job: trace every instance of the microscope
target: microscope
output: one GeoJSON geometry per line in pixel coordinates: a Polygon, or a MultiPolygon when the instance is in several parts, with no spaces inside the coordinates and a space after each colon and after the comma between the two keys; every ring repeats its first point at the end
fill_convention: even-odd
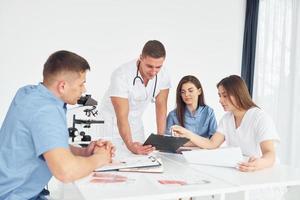
{"type": "MultiPolygon", "coordinates": [[[[80,119],[76,119],[76,115],[74,113],[73,116],[72,127],[70,127],[68,128],[69,136],[72,140],[73,143],[78,135],[78,131],[81,138],[81,142],[83,142],[78,144],[83,147],[89,146],[88,145],[88,144],[91,140],[91,136],[86,134],[84,131],[80,131],[80,133],[76,127],[75,127],[77,123],[83,125],[83,128],[90,128],[92,124],[102,124],[105,122],[102,120],[80,119]]],[[[87,117],[96,116],[98,115],[98,111],[96,110],[97,102],[97,101],[92,98],[91,95],[85,95],[80,98],[77,103],[78,105],[82,105],[84,107],[89,107],[83,110],[83,111],[87,117]]]]}

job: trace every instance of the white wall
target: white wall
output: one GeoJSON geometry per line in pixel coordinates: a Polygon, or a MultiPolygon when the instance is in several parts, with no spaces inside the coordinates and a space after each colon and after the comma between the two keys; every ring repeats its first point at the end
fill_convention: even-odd
{"type": "MultiPolygon", "coordinates": [[[[40,1],[28,0],[24,1],[18,0],[0,0],[0,66],[1,70],[0,77],[0,124],[2,123],[11,101],[17,89],[25,84],[35,84],[42,80],[42,71],[43,65],[49,55],[55,51],[62,49],[73,51],[86,58],[89,62],[92,68],[91,72],[88,76],[87,85],[88,90],[96,99],[100,100],[109,84],[110,75],[113,69],[125,62],[139,56],[143,45],[148,39],[158,39],[164,43],[167,51],[167,58],[165,64],[172,76],[173,88],[170,93],[169,100],[169,111],[175,106],[175,90],[180,77],[191,73],[199,78],[203,85],[207,103],[214,108],[219,119],[223,113],[218,103],[217,91],[215,85],[222,78],[230,74],[240,74],[240,70],[245,4],[245,0],[192,0],[188,1],[178,0],[154,0],[150,1],[136,0],[106,0],[96,1],[62,0],[40,1]]],[[[151,122],[146,125],[146,132],[155,131],[154,115],[154,106],[150,105],[144,118],[151,122]]]]}

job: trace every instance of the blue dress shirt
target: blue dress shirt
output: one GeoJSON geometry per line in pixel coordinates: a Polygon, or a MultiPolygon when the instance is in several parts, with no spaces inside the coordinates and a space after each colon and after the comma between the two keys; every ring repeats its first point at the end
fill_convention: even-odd
{"type": "Polygon", "coordinates": [[[55,96],[42,84],[37,85],[30,85],[19,89],[14,98],[11,104],[4,121],[0,130],[0,200],[15,200],[36,199],[39,194],[50,179],[52,175],[42,154],[56,148],[69,148],[68,141],[68,136],[66,116],[66,104],[55,96]]]}

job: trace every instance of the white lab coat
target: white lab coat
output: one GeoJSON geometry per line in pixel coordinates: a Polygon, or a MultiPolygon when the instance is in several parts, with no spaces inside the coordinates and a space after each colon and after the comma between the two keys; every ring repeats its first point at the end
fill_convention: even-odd
{"type": "MultiPolygon", "coordinates": [[[[155,78],[154,78],[148,82],[147,87],[145,87],[137,77],[135,80],[135,84],[133,85],[134,78],[136,77],[137,69],[137,59],[134,60],[120,66],[112,73],[110,85],[104,96],[100,105],[100,117],[103,117],[104,121],[104,135],[108,136],[110,132],[112,138],[120,138],[120,136],[116,122],[116,118],[113,106],[111,102],[111,97],[119,97],[128,99],[129,105],[129,114],[128,118],[132,136],[133,141],[144,142],[144,128],[142,120],[142,116],[147,106],[151,101],[153,97],[153,93],[155,84],[155,78]]],[[[157,75],[157,85],[156,85],[154,97],[156,97],[161,90],[170,88],[171,84],[170,79],[166,71],[165,66],[163,66],[160,71],[157,75]]],[[[137,74],[141,77],[140,73],[137,74]]]]}

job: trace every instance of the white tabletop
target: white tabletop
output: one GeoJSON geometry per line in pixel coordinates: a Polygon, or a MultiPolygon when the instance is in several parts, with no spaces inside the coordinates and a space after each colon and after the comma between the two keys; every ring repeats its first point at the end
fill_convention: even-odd
{"type": "Polygon", "coordinates": [[[236,186],[241,186],[237,190],[253,189],[266,187],[281,186],[289,186],[300,185],[300,169],[293,167],[285,165],[281,165],[277,164],[270,168],[265,169],[253,172],[241,172],[234,168],[219,167],[207,165],[203,165],[191,164],[187,163],[183,156],[179,154],[165,154],[166,157],[175,161],[179,164],[187,165],[192,168],[198,171],[219,179],[223,181],[236,186]]]}
{"type": "MultiPolygon", "coordinates": [[[[116,174],[127,177],[129,181],[122,183],[90,183],[91,175],[75,182],[73,188],[69,185],[69,192],[71,191],[73,195],[77,197],[76,199],[87,199],[91,200],[102,199],[114,200],[121,199],[168,199],[184,197],[199,196],[214,194],[221,194],[248,190],[276,186],[289,186],[300,185],[300,169],[295,168],[283,165],[277,165],[271,168],[253,172],[240,172],[233,168],[229,168],[190,164],[186,162],[183,156],[179,154],[158,153],[157,156],[162,158],[164,167],[164,173],[160,174],[124,172],[106,172],[112,174],[116,174]],[[157,180],[171,180],[169,179],[182,180],[187,180],[190,184],[182,186],[178,185],[162,185],[157,180]]],[[[69,196],[65,189],[65,200],[69,196]]]]}
{"type": "Polygon", "coordinates": [[[90,183],[91,176],[87,177],[76,182],[75,184],[79,190],[84,199],[107,199],[111,200],[120,199],[166,199],[182,197],[198,196],[211,194],[222,193],[232,188],[232,184],[229,184],[221,180],[197,171],[188,166],[183,165],[179,165],[176,161],[169,159],[165,156],[161,156],[164,168],[164,173],[159,174],[151,173],[136,173],[128,172],[130,173],[118,172],[106,172],[106,173],[123,175],[135,181],[127,183],[110,183],[104,184],[90,183]],[[161,185],[157,180],[185,180],[190,181],[191,184],[182,186],[176,185],[161,185]]]}

